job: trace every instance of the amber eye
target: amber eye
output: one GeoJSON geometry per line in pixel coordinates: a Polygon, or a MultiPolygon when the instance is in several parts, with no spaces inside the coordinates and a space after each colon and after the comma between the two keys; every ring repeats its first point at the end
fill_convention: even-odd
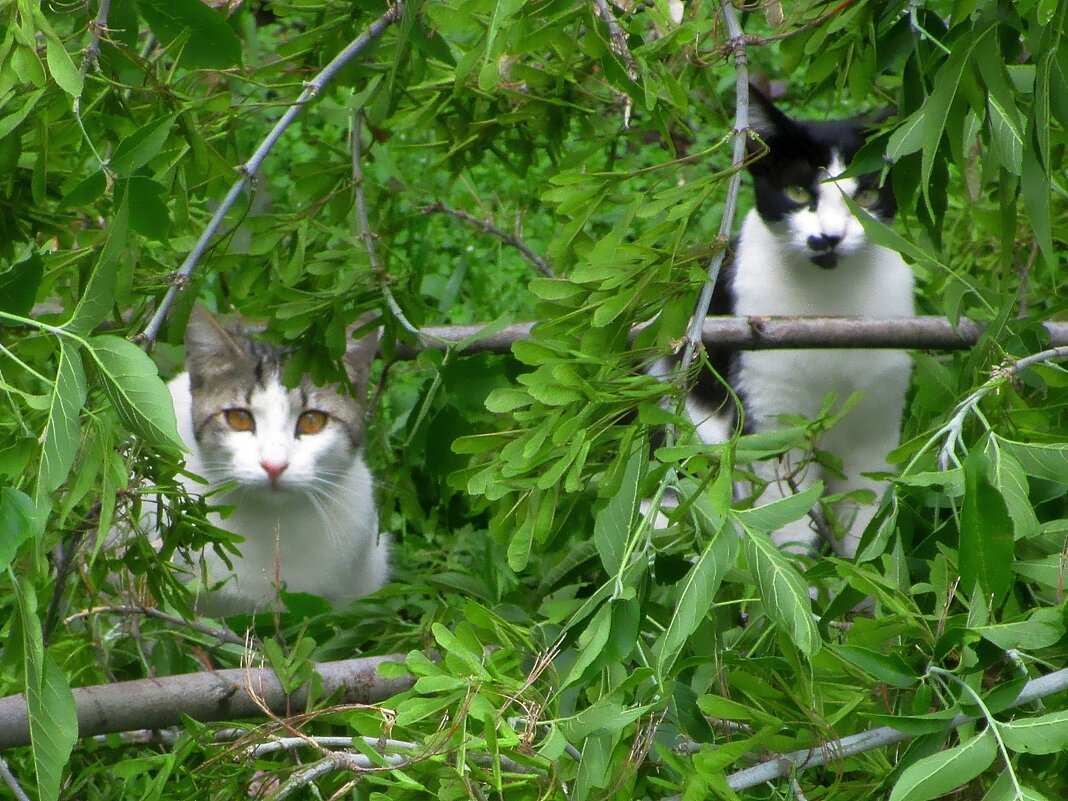
{"type": "Polygon", "coordinates": [[[255,423],[252,413],[244,409],[228,409],[224,411],[224,417],[227,424],[234,430],[239,432],[254,431],[255,423]]]}
{"type": "Polygon", "coordinates": [[[785,188],[784,193],[787,198],[791,201],[798,204],[807,204],[811,203],[813,196],[810,190],[802,186],[792,185],[785,188]]]}
{"type": "Polygon", "coordinates": [[[880,194],[878,190],[873,188],[860,189],[854,196],[854,201],[863,208],[870,208],[876,205],[880,198],[880,194]]]}
{"type": "Polygon", "coordinates": [[[319,433],[324,427],[328,420],[328,415],[320,411],[306,411],[299,416],[297,423],[297,433],[301,435],[310,435],[319,433]]]}

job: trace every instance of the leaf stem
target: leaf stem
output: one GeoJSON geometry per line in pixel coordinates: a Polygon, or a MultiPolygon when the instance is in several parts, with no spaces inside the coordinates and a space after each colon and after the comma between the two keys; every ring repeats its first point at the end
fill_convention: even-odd
{"type": "Polygon", "coordinates": [[[993,733],[1015,791],[1015,798],[1020,800],[1024,797],[1022,788],[1012,766],[1010,756],[1002,738],[998,721],[994,717],[977,692],[963,680],[951,672],[933,665],[929,665],[927,673],[948,679],[959,685],[972,699],[982,712],[982,716],[993,733]]]}

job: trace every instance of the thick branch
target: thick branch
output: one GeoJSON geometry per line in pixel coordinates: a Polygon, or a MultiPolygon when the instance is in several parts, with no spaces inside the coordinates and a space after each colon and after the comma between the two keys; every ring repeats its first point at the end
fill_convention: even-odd
{"type": "Polygon", "coordinates": [[[213,215],[210,222],[177,272],[172,284],[140,338],[146,346],[153,343],[177,294],[188,282],[189,277],[219,229],[225,216],[255,177],[267,155],[309,101],[316,97],[342,68],[378,38],[388,26],[400,19],[404,10],[404,0],[398,0],[395,4],[338,54],[322,71],[306,84],[305,88],[260,144],[247,162],[238,168],[239,176],[213,215]]]}
{"type": "MultiPolygon", "coordinates": [[[[180,675],[77,688],[73,690],[77,713],[80,737],[135,729],[156,728],[179,725],[183,714],[203,722],[260,717],[264,714],[254,695],[276,714],[287,714],[290,709],[304,710],[308,699],[307,685],[287,696],[272,669],[249,668],[180,675]]],[[[377,666],[385,662],[403,662],[403,655],[390,655],[318,664],[317,669],[322,679],[323,692],[328,695],[340,692],[340,703],[376,703],[411,688],[414,678],[387,679],[378,674],[377,666]]],[[[30,744],[26,697],[21,694],[0,699],[0,750],[30,744]]]]}
{"type": "MultiPolygon", "coordinates": [[[[879,319],[847,317],[822,318],[810,317],[707,317],[701,329],[701,338],[706,348],[724,348],[744,350],[823,348],[871,349],[876,348],[948,351],[969,349],[977,343],[983,331],[983,326],[965,319],[954,325],[943,317],[881,318],[879,319]]],[[[429,348],[444,349],[475,337],[484,325],[426,327],[422,331],[426,338],[421,346],[400,348],[397,355],[403,358],[414,358],[421,350],[429,348]]],[[[464,345],[462,353],[507,353],[514,342],[529,338],[533,323],[517,323],[464,345]]],[[[1052,346],[1068,345],[1068,323],[1044,323],[1052,346]]],[[[632,338],[640,332],[640,326],[632,330],[632,338]]]]}

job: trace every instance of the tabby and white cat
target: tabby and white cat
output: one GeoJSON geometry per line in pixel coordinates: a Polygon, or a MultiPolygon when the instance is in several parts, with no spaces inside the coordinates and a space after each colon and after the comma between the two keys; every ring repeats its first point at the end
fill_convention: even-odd
{"type": "MultiPolygon", "coordinates": [[[[231,557],[232,571],[209,547],[197,556],[193,569],[204,568],[206,587],[224,583],[198,599],[198,610],[214,616],[269,609],[278,597],[279,584],[287,590],[312,593],[337,606],[379,589],[388,579],[388,537],[379,532],[371,476],[363,460],[363,398],[370,364],[377,348],[377,334],[352,342],[344,360],[354,393],[340,386],[316,386],[306,375],[294,389],[285,387],[281,378],[287,351],[259,341],[240,325],[228,328],[198,306],[191,315],[185,337],[187,371],[169,382],[181,437],[190,451],[185,460],[188,471],[207,480],[209,488],[232,487],[212,496],[212,504],[234,507],[225,518],[212,512],[211,523],[243,537],[240,557],[231,557]]],[[[204,485],[187,476],[179,477],[191,494],[204,493],[204,485]]]]}
{"type": "MultiPolygon", "coordinates": [[[[880,183],[878,174],[839,178],[865,140],[871,120],[802,121],[789,118],[754,88],[750,108],[752,124],[769,151],[750,165],[757,206],[745,217],[734,250],[734,259],[718,280],[711,312],[718,315],[913,317],[913,275],[898,253],[872,243],[845,202],[846,195],[878,219],[888,222],[897,211],[890,185],[880,183]]],[[[759,432],[775,428],[782,414],[817,417],[829,393],[841,403],[858,391],[863,397],[817,444],[841,459],[842,477],[811,462],[794,475],[805,454],[755,465],[756,472],[768,485],[759,502],[765,503],[802,491],[821,478],[831,494],[861,489],[882,490],[882,483],[865,473],[888,472],[887,455],[898,443],[911,366],[909,354],[899,350],[769,350],[711,354],[713,366],[727,380],[744,405],[746,431],[759,432]]],[[[721,381],[705,370],[686,404],[702,440],[715,444],[727,439],[735,425],[734,408],[721,381]]],[[[838,517],[849,529],[837,549],[845,556],[854,557],[862,533],[876,510],[876,504],[854,504],[852,509],[838,509],[838,517]]],[[[782,546],[803,551],[811,549],[818,539],[806,518],[780,530],[774,538],[782,546]]]]}

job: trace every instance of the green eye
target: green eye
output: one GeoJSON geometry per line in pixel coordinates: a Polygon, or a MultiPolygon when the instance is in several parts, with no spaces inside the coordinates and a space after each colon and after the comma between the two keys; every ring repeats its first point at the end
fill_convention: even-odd
{"type": "Polygon", "coordinates": [[[870,208],[874,206],[878,203],[880,196],[879,190],[872,188],[860,189],[854,196],[854,201],[863,208],[870,208]]]}
{"type": "Polygon", "coordinates": [[[804,187],[794,185],[792,186],[787,186],[784,191],[785,196],[791,201],[798,204],[808,204],[812,202],[813,196],[810,190],[804,187]]]}

